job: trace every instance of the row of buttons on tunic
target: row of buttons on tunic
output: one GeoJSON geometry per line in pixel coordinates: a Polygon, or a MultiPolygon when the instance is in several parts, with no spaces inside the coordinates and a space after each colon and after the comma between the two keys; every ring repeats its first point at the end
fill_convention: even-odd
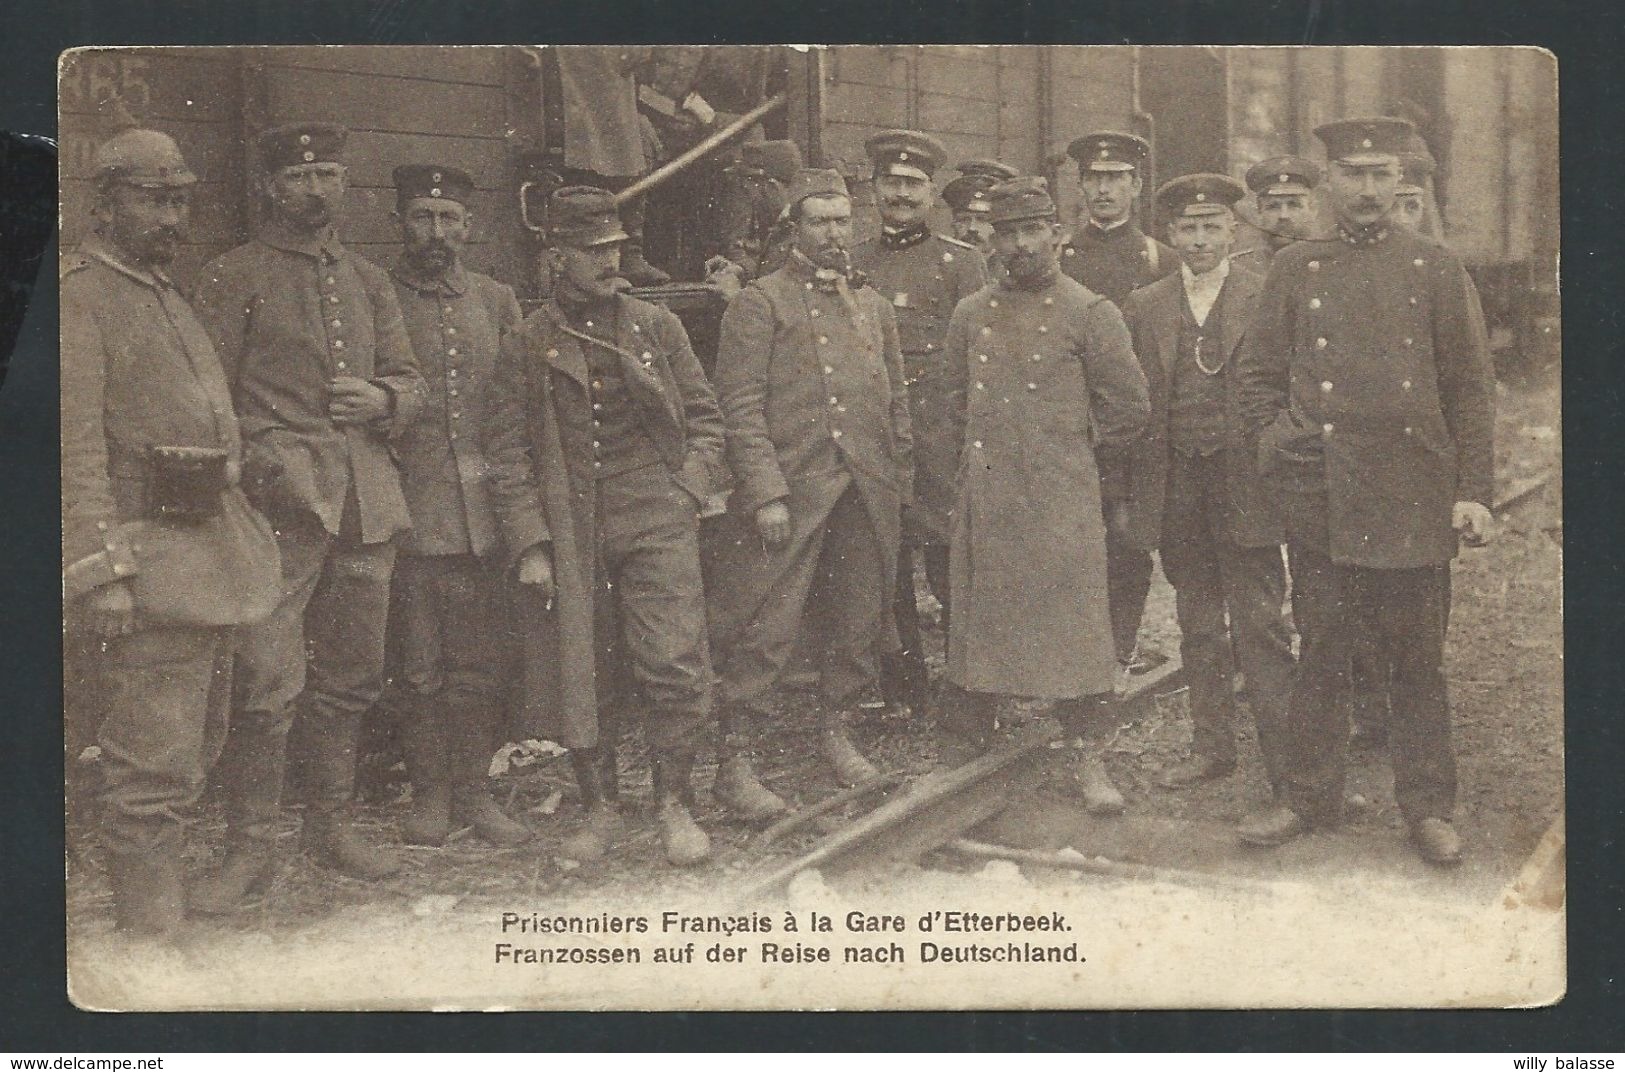
{"type": "MultiPolygon", "coordinates": [[[[331,339],[331,346],[337,358],[334,366],[342,372],[347,367],[343,357],[345,346],[344,339],[335,334],[343,328],[343,320],[336,315],[330,322],[330,329],[334,333],[331,339]]],[[[336,286],[336,277],[330,274],[323,277],[323,290],[330,305],[340,305],[340,296],[329,289],[336,286]]]]}

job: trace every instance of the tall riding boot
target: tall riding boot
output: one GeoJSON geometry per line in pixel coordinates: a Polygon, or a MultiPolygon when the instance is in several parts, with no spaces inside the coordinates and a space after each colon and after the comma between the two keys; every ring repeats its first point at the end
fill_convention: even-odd
{"type": "Polygon", "coordinates": [[[663,846],[668,862],[675,866],[691,866],[706,860],[710,854],[710,838],[693,820],[688,804],[692,794],[693,755],[686,753],[668,753],[654,757],[652,767],[657,815],[663,846]]]}
{"type": "Polygon", "coordinates": [[[841,783],[847,786],[854,786],[878,777],[880,772],[856,747],[849,736],[846,727],[844,713],[824,714],[821,720],[819,739],[819,750],[841,783]]]}
{"type": "Polygon", "coordinates": [[[409,844],[441,845],[450,832],[452,783],[448,736],[444,720],[451,714],[440,709],[427,697],[418,697],[412,704],[402,729],[402,743],[412,790],[409,813],[401,824],[401,839],[409,844]]]}
{"type": "Polygon", "coordinates": [[[297,719],[307,724],[299,737],[308,752],[304,757],[306,804],[302,842],[304,851],[320,864],[356,878],[375,880],[397,873],[401,861],[392,850],[370,844],[354,825],[352,800],[355,786],[356,749],[360,724],[360,714],[329,711],[320,713],[301,712],[297,719]]]}
{"type": "Polygon", "coordinates": [[[465,721],[450,729],[453,739],[451,752],[452,774],[452,811],[459,820],[469,822],[479,836],[495,845],[509,848],[530,839],[530,830],[504,813],[491,798],[489,791],[489,770],[494,750],[494,708],[470,708],[461,713],[465,721]]]}
{"type": "Polygon", "coordinates": [[[220,868],[197,882],[191,890],[190,905],[193,912],[208,915],[230,914],[254,905],[270,887],[277,873],[276,838],[278,831],[288,735],[284,726],[266,727],[247,717],[232,727],[233,740],[223,781],[228,787],[226,855],[220,868]]]}
{"type": "Polygon", "coordinates": [[[163,943],[171,941],[180,929],[184,918],[182,877],[183,867],[179,843],[138,852],[108,850],[105,854],[105,867],[113,897],[117,930],[132,937],[147,941],[163,943]]]}
{"type": "Polygon", "coordinates": [[[1071,768],[1066,779],[1066,787],[1080,797],[1091,814],[1099,816],[1121,815],[1126,806],[1124,797],[1112,781],[1104,763],[1103,731],[1113,707],[1106,697],[1092,696],[1059,701],[1056,705],[1056,714],[1070,741],[1071,768]]]}
{"type": "Polygon", "coordinates": [[[723,711],[720,717],[721,733],[718,746],[719,766],[712,793],[741,820],[752,825],[765,825],[788,813],[789,807],[785,800],[762,784],[755,770],[755,734],[750,713],[738,710],[723,711]]]}
{"type": "Polygon", "coordinates": [[[586,811],[585,823],[582,828],[561,844],[558,855],[566,859],[582,862],[598,860],[605,855],[622,832],[624,824],[612,792],[618,793],[618,788],[612,790],[606,777],[603,749],[572,749],[571,760],[586,811]]]}

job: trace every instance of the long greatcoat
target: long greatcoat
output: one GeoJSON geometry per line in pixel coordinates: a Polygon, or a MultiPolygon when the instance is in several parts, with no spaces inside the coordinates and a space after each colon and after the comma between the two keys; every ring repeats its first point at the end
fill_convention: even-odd
{"type": "MultiPolygon", "coordinates": [[[[1175,273],[1132,293],[1122,309],[1149,388],[1152,414],[1145,433],[1126,453],[1129,525],[1126,545],[1141,550],[1155,550],[1167,534],[1162,532],[1171,449],[1169,419],[1174,362],[1178,359],[1179,336],[1185,298],[1182,273],[1175,273]]],[[[1203,327],[1203,334],[1217,341],[1216,360],[1222,360],[1226,408],[1226,472],[1229,497],[1223,535],[1239,547],[1264,547],[1281,543],[1284,537],[1275,503],[1259,478],[1254,442],[1242,426],[1236,406],[1236,381],[1232,366],[1263,282],[1263,276],[1232,264],[1218,304],[1203,327]]]]}
{"type": "MultiPolygon", "coordinates": [[[[596,488],[590,451],[592,412],[585,344],[565,331],[564,313],[549,301],[503,339],[484,446],[490,469],[492,498],[510,564],[532,546],[550,542],[557,593],[552,610],[532,591],[521,592],[525,702],[522,714],[525,731],[558,740],[569,748],[594,748],[598,738],[594,604],[599,585],[596,567],[596,488]]],[[[718,493],[722,480],[723,427],[718,405],[678,318],[666,309],[622,295],[615,299],[615,342],[627,388],[644,420],[643,426],[675,482],[695,499],[696,513],[718,493]]]]}
{"type": "Polygon", "coordinates": [[[1450,250],[1427,238],[1389,227],[1365,240],[1334,239],[1295,243],[1276,254],[1234,369],[1242,418],[1257,433],[1260,469],[1284,508],[1289,538],[1347,565],[1390,569],[1443,565],[1457,553],[1451,506],[1458,501],[1490,502],[1493,491],[1493,377],[1481,313],[1462,263],[1450,250]]]}
{"type": "Polygon", "coordinates": [[[1093,695],[1110,690],[1116,665],[1107,606],[1105,536],[1096,450],[1121,449],[1142,431],[1149,413],[1147,388],[1122,317],[1112,303],[1058,272],[1034,290],[1015,287],[1006,279],[960,302],[951,321],[945,346],[955,395],[963,398],[964,432],[951,560],[953,611],[947,668],[951,682],[973,691],[1061,699],[1093,695]]]}

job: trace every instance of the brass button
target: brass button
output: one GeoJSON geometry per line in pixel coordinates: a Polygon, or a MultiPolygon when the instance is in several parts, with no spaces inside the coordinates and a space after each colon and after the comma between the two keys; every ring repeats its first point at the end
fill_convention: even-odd
{"type": "Polygon", "coordinates": [[[1412,381],[1407,379],[1401,382],[1402,389],[1408,391],[1412,389],[1412,381]]]}
{"type": "Polygon", "coordinates": [[[337,369],[342,370],[346,368],[345,362],[339,361],[336,365],[337,369]]]}
{"type": "Polygon", "coordinates": [[[335,329],[340,329],[343,325],[342,320],[338,319],[331,320],[331,326],[335,329]]]}
{"type": "Polygon", "coordinates": [[[457,356],[459,352],[456,347],[452,347],[447,350],[448,355],[453,357],[457,356]]]}
{"type": "Polygon", "coordinates": [[[1322,430],[1324,434],[1329,435],[1333,432],[1334,426],[1332,423],[1328,422],[1322,425],[1322,430]]]}
{"type": "Polygon", "coordinates": [[[345,346],[343,339],[333,340],[332,347],[337,350],[342,350],[345,346]]]}
{"type": "Polygon", "coordinates": [[[457,333],[455,328],[448,326],[446,330],[447,334],[453,336],[457,333]]]}
{"type": "Polygon", "coordinates": [[[1315,344],[1318,349],[1325,349],[1328,345],[1328,340],[1324,337],[1317,337],[1315,344]]]}
{"type": "Polygon", "coordinates": [[[1320,267],[1320,262],[1313,259],[1307,262],[1307,268],[1312,271],[1318,271],[1320,267]]]}
{"type": "Polygon", "coordinates": [[[816,308],[810,309],[810,316],[815,318],[821,315],[821,311],[816,308]]]}
{"type": "Polygon", "coordinates": [[[979,440],[975,440],[973,443],[974,448],[979,449],[983,449],[983,443],[979,440]]]}
{"type": "Polygon", "coordinates": [[[829,365],[825,365],[823,370],[826,375],[832,375],[834,371],[833,367],[829,365]]]}
{"type": "Polygon", "coordinates": [[[1038,385],[1034,382],[1030,382],[1026,385],[1029,391],[1035,391],[1038,389],[1038,385]]]}
{"type": "Polygon", "coordinates": [[[842,434],[841,429],[834,428],[831,433],[833,438],[840,438],[842,434]]]}
{"type": "Polygon", "coordinates": [[[981,330],[981,334],[984,336],[988,336],[992,333],[990,327],[984,326],[981,330]]]}
{"type": "Polygon", "coordinates": [[[1312,309],[1317,309],[1321,308],[1322,302],[1318,297],[1310,299],[1309,306],[1312,309]]]}
{"type": "Polygon", "coordinates": [[[987,354],[983,353],[978,355],[979,360],[984,363],[988,362],[989,358],[987,354]]]}
{"type": "Polygon", "coordinates": [[[1322,392],[1329,392],[1333,390],[1333,382],[1329,381],[1323,381],[1320,385],[1322,392]]]}
{"type": "Polygon", "coordinates": [[[1046,325],[1039,325],[1037,328],[1037,332],[1040,334],[1046,334],[1048,329],[1046,325]]]}
{"type": "Polygon", "coordinates": [[[997,299],[990,298],[988,303],[990,308],[997,308],[999,303],[998,303],[997,299]]]}

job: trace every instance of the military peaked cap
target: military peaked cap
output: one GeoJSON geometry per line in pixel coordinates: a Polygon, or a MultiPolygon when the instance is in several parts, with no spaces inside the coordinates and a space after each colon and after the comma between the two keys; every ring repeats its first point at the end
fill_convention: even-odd
{"type": "Polygon", "coordinates": [[[1313,162],[1297,156],[1284,155],[1266,159],[1255,164],[1246,172],[1245,179],[1248,189],[1259,195],[1305,195],[1320,183],[1322,177],[1320,168],[1313,162]]]}
{"type": "Polygon", "coordinates": [[[314,163],[329,163],[342,162],[342,155],[348,135],[347,128],[333,123],[296,123],[267,129],[260,134],[257,143],[259,159],[264,170],[273,172],[285,167],[314,163]]]}
{"type": "Polygon", "coordinates": [[[888,130],[870,137],[865,143],[865,149],[874,165],[875,173],[907,176],[929,180],[946,160],[946,150],[940,141],[928,134],[910,130],[888,130]]]}
{"type": "Polygon", "coordinates": [[[1075,139],[1068,147],[1068,155],[1078,162],[1080,170],[1109,171],[1127,171],[1144,167],[1149,158],[1151,146],[1145,139],[1133,134],[1114,131],[1100,131],[1075,139]]]}
{"type": "Polygon", "coordinates": [[[1156,203],[1166,219],[1218,214],[1229,211],[1246,193],[1243,185],[1227,175],[1212,173],[1197,173],[1171,179],[1156,190],[1156,203]]]}
{"type": "Polygon", "coordinates": [[[1405,119],[1385,116],[1343,119],[1321,125],[1313,131],[1325,146],[1328,158],[1355,165],[1363,165],[1393,162],[1407,147],[1415,126],[1405,119]]]}
{"type": "Polygon", "coordinates": [[[392,175],[397,192],[398,203],[404,205],[407,201],[417,198],[442,198],[459,202],[466,206],[470,203],[475,187],[474,181],[468,173],[457,168],[434,164],[407,164],[394,168],[392,175]]]}

